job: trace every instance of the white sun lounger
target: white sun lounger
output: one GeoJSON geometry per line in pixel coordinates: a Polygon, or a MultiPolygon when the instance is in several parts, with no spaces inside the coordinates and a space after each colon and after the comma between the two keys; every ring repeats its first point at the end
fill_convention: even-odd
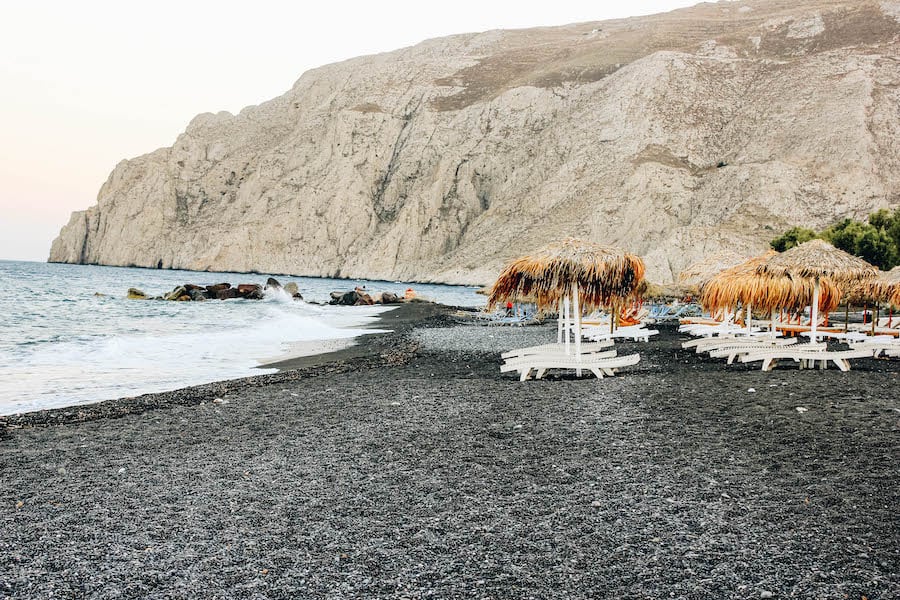
{"type": "MultiPolygon", "coordinates": [[[[775,350],[796,350],[795,346],[789,347],[791,343],[779,344],[738,344],[723,345],[705,350],[713,358],[727,358],[727,364],[732,364],[736,357],[745,354],[775,350]]],[[[827,350],[826,343],[819,343],[813,344],[802,344],[802,351],[812,351],[827,350]]],[[[795,342],[797,338],[790,338],[795,342]]],[[[702,351],[698,350],[698,354],[702,351]]]]}
{"type": "Polygon", "coordinates": [[[900,341],[890,336],[867,336],[867,339],[858,341],[851,341],[849,346],[853,349],[866,350],[871,350],[876,358],[881,355],[896,357],[900,354],[900,341]]]}
{"type": "Polygon", "coordinates": [[[681,333],[686,333],[693,336],[711,337],[718,336],[745,336],[763,333],[759,327],[754,327],[749,331],[744,327],[738,325],[721,323],[717,325],[699,324],[684,324],[677,329],[681,333]]]}
{"type": "MultiPolygon", "coordinates": [[[[558,359],[560,358],[570,360],[574,363],[578,361],[576,355],[572,354],[558,353],[550,350],[550,352],[538,354],[528,354],[510,357],[505,360],[503,367],[510,366],[515,367],[527,364],[538,360],[549,359],[558,359]]],[[[587,353],[582,353],[580,361],[582,363],[588,360],[597,359],[603,359],[615,357],[617,354],[615,348],[587,353]]],[[[503,372],[502,366],[500,371],[503,372]]]]}
{"type": "Polygon", "coordinates": [[[603,356],[608,353],[595,353],[584,356],[580,360],[575,356],[569,355],[547,356],[527,356],[512,360],[501,366],[501,372],[518,371],[520,375],[520,381],[526,381],[530,376],[531,371],[535,371],[535,378],[540,380],[548,370],[555,369],[582,371],[591,371],[598,379],[602,379],[604,375],[613,376],[616,369],[637,364],[640,359],[639,353],[623,356],[603,356]]]}
{"type": "Polygon", "coordinates": [[[755,351],[741,356],[740,361],[748,362],[762,361],[762,371],[771,371],[780,359],[789,359],[798,362],[801,369],[808,368],[815,368],[818,361],[820,368],[824,370],[829,362],[833,362],[841,371],[850,371],[849,359],[870,357],[874,356],[874,350],[864,349],[840,351],[814,350],[799,350],[795,348],[784,348],[775,350],[755,351]]]}
{"type": "Polygon", "coordinates": [[[704,353],[712,350],[731,345],[759,346],[764,348],[790,345],[797,342],[797,338],[775,338],[769,337],[751,338],[743,337],[739,338],[733,337],[719,337],[717,338],[700,338],[687,341],[681,344],[683,349],[695,348],[697,353],[704,353]]]}
{"type": "MultiPolygon", "coordinates": [[[[566,346],[562,343],[550,343],[541,345],[510,350],[501,354],[501,358],[508,359],[528,355],[549,355],[566,354],[566,346]]],[[[589,354],[604,349],[608,348],[614,345],[614,341],[610,340],[596,342],[587,342],[580,344],[582,354],[589,354]]],[[[569,354],[574,354],[575,349],[574,344],[570,344],[569,349],[569,354]]]]}
{"type": "Polygon", "coordinates": [[[600,328],[592,328],[583,330],[582,334],[586,338],[596,342],[613,339],[630,339],[634,341],[640,341],[647,342],[651,336],[660,334],[658,330],[653,330],[640,326],[620,327],[611,333],[608,329],[600,328]]]}

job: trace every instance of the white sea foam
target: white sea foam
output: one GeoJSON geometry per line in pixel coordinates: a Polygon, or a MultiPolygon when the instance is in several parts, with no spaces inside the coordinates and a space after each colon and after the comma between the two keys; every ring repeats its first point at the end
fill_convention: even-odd
{"type": "Polygon", "coordinates": [[[126,335],[43,344],[30,351],[21,352],[13,364],[7,363],[0,371],[15,371],[0,393],[0,415],[84,403],[175,388],[220,380],[273,372],[256,368],[260,361],[289,349],[290,343],[342,339],[378,331],[357,328],[371,321],[383,308],[363,308],[341,314],[323,307],[280,306],[277,301],[254,307],[257,318],[251,318],[242,324],[233,318],[201,330],[187,326],[183,332],[126,335]]]}
{"type": "MultiPolygon", "coordinates": [[[[236,300],[196,302],[131,301],[124,298],[127,287],[138,287],[155,296],[183,283],[264,282],[267,275],[225,274],[0,261],[0,289],[17,291],[0,296],[0,415],[85,403],[270,372],[256,368],[262,361],[291,354],[316,352],[317,340],[324,340],[322,351],[344,345],[340,342],[374,330],[361,329],[390,307],[338,307],[297,301],[281,290],[267,290],[263,301],[236,300]]],[[[328,299],[329,292],[364,285],[375,291],[390,291],[401,294],[409,284],[282,277],[282,282],[296,281],[303,296],[320,302],[328,299]]],[[[416,290],[448,304],[484,303],[472,288],[416,284],[416,290]]]]}

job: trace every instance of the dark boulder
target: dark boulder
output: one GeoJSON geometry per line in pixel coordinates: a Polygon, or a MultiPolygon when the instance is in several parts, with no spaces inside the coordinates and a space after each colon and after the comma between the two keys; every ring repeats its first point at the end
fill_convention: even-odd
{"type": "Polygon", "coordinates": [[[263,299],[263,287],[257,284],[238,284],[237,291],[239,296],[246,299],[263,299]]]}
{"type": "Polygon", "coordinates": [[[230,283],[217,283],[219,284],[208,285],[204,288],[209,292],[212,297],[216,297],[216,294],[221,290],[228,289],[232,288],[230,283]]]}
{"type": "Polygon", "coordinates": [[[136,288],[129,288],[127,294],[127,299],[148,299],[149,297],[142,291],[136,288]]]}
{"type": "Polygon", "coordinates": [[[168,293],[163,296],[164,300],[172,301],[179,300],[183,296],[187,296],[187,290],[182,286],[178,286],[168,293]]]}
{"type": "Polygon", "coordinates": [[[367,293],[358,288],[356,291],[357,299],[354,305],[358,306],[365,305],[371,305],[375,304],[374,299],[367,293]]]}
{"type": "Polygon", "coordinates": [[[200,288],[199,286],[196,286],[188,292],[190,296],[192,301],[205,301],[211,296],[207,293],[204,288],[200,288]]]}
{"type": "Polygon", "coordinates": [[[215,298],[219,300],[224,300],[229,299],[238,298],[239,296],[238,290],[230,287],[226,288],[220,289],[215,293],[215,298]]]}
{"type": "Polygon", "coordinates": [[[266,282],[265,289],[281,289],[283,286],[275,278],[269,277],[266,282]]]}
{"type": "Polygon", "coordinates": [[[394,304],[401,303],[402,301],[399,296],[391,292],[383,292],[381,295],[381,304],[394,304]]]}
{"type": "Polygon", "coordinates": [[[340,294],[338,298],[334,298],[331,303],[332,304],[346,306],[351,306],[356,305],[359,299],[359,294],[355,291],[350,291],[343,293],[337,293],[340,294]]]}

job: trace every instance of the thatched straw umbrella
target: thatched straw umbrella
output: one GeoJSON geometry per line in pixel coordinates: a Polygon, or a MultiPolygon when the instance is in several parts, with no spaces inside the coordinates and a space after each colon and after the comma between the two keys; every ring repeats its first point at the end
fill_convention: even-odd
{"type": "Polygon", "coordinates": [[[527,297],[535,301],[539,308],[558,307],[560,316],[558,341],[561,341],[565,321],[565,340],[567,348],[572,323],[568,315],[570,297],[574,319],[576,352],[580,353],[581,323],[581,311],[611,306],[622,302],[631,295],[644,276],[645,267],[641,258],[615,247],[570,238],[550,244],[529,255],[514,260],[506,266],[492,287],[488,304],[494,306],[500,302],[527,297]]]}
{"type": "Polygon", "coordinates": [[[687,286],[695,286],[699,288],[702,284],[722,271],[745,261],[748,258],[733,251],[723,251],[708,256],[701,260],[688,266],[679,273],[678,278],[678,283],[687,286]]]}
{"type": "Polygon", "coordinates": [[[751,318],[751,307],[752,301],[749,296],[754,283],[745,278],[749,271],[755,271],[756,267],[769,256],[768,255],[757,257],[727,268],[708,278],[703,282],[700,288],[700,302],[711,314],[715,311],[721,309],[725,310],[727,316],[732,309],[736,315],[739,306],[744,306],[747,310],[746,326],[749,332],[752,327],[751,318]]]}
{"type": "Polygon", "coordinates": [[[890,303],[896,305],[900,305],[896,301],[900,292],[900,265],[887,272],[881,272],[875,277],[858,282],[852,289],[853,295],[858,297],[867,298],[877,302],[890,303]]]}
{"type": "MultiPolygon", "coordinates": [[[[770,316],[772,333],[774,333],[774,311],[782,308],[795,309],[810,305],[815,291],[815,285],[813,280],[785,275],[777,276],[759,274],[758,267],[779,253],[770,250],[768,253],[726,270],[709,280],[703,287],[701,295],[701,303],[709,310],[728,309],[741,305],[747,309],[747,327],[750,328],[751,308],[768,312],[770,316]]],[[[829,312],[837,306],[841,293],[839,288],[828,279],[821,279],[818,303],[819,310],[829,312]]]]}
{"type": "Polygon", "coordinates": [[[900,265],[887,272],[880,272],[876,277],[856,282],[848,287],[847,294],[848,305],[851,300],[857,304],[871,302],[876,305],[875,316],[872,321],[872,330],[874,334],[878,313],[878,304],[885,303],[900,307],[900,265]]]}
{"type": "Polygon", "coordinates": [[[828,279],[839,285],[846,285],[853,281],[876,277],[877,269],[865,261],[838,249],[821,239],[814,239],[771,257],[757,268],[759,275],[786,276],[811,280],[814,285],[811,307],[811,322],[810,335],[812,343],[816,341],[816,334],[820,291],[823,279],[828,279]]]}
{"type": "Polygon", "coordinates": [[[642,289],[637,290],[638,295],[642,298],[649,300],[659,300],[664,301],[675,300],[679,300],[688,296],[696,296],[699,292],[699,288],[694,285],[683,284],[679,283],[657,284],[644,280],[642,289]]]}

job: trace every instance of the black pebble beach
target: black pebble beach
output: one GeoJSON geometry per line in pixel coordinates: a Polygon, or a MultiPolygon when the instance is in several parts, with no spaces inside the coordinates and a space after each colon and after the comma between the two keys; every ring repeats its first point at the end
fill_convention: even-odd
{"type": "Polygon", "coordinates": [[[524,383],[499,372],[499,351],[554,340],[554,325],[518,328],[458,324],[442,308],[411,305],[384,316],[395,333],[365,338],[359,346],[330,356],[297,359],[276,374],[79,407],[0,418],[0,598],[809,598],[900,599],[900,359],[854,360],[852,371],[802,371],[786,366],[765,374],[755,365],[730,365],[680,349],[681,336],[667,325],[649,343],[617,343],[619,353],[641,352],[642,361],[611,379],[557,377],[524,383]]]}

